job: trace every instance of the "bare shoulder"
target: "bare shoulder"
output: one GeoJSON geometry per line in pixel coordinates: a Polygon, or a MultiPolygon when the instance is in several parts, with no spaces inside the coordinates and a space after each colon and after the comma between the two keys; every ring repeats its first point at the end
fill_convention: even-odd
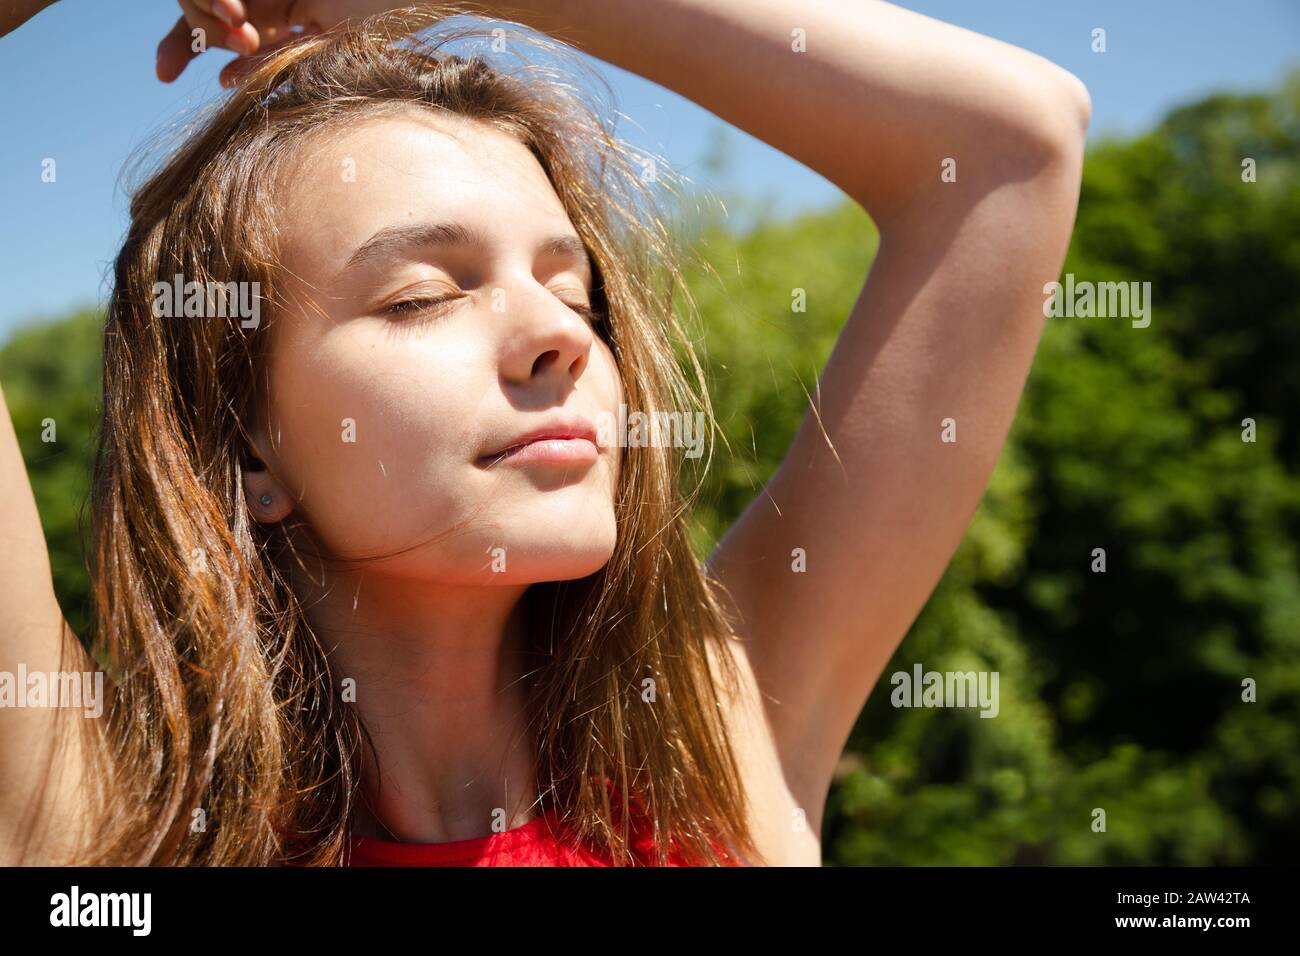
{"type": "Polygon", "coordinates": [[[801,780],[784,766],[768,712],[771,701],[765,701],[743,641],[735,638],[709,646],[715,674],[721,674],[719,656],[726,653],[734,664],[738,679],[733,690],[721,676],[717,682],[726,728],[749,805],[749,822],[754,841],[766,864],[778,866],[820,866],[822,857],[820,834],[829,782],[801,780]]]}

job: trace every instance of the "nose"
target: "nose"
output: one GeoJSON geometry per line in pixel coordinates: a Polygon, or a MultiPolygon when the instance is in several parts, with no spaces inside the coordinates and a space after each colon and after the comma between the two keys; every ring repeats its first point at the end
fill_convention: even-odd
{"type": "Polygon", "coordinates": [[[551,291],[534,283],[526,286],[517,286],[507,291],[506,305],[502,322],[501,375],[508,384],[525,385],[553,377],[561,387],[569,386],[580,378],[586,368],[595,335],[587,319],[562,302],[551,291]]]}

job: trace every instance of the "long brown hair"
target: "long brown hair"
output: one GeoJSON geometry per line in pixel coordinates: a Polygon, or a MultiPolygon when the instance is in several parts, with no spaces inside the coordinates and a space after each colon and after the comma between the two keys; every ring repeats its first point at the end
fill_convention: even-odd
{"type": "MultiPolygon", "coordinates": [[[[433,12],[400,11],[331,30],[272,53],[132,196],[130,230],[117,260],[104,338],[103,418],[91,499],[95,653],[105,662],[114,689],[105,718],[91,734],[95,828],[83,862],[98,864],[335,865],[345,862],[366,737],[359,715],[340,698],[337,676],[287,582],[285,529],[250,521],[242,481],[278,299],[273,186],[309,137],[396,105],[448,110],[510,132],[534,152],[597,267],[597,327],[616,357],[631,410],[702,409],[713,423],[702,372],[674,306],[684,289],[678,249],[638,160],[570,78],[579,62],[564,45],[504,21],[453,25],[440,17],[477,11],[461,3],[433,12]],[[154,288],[179,274],[198,283],[260,283],[264,321],[250,329],[236,318],[175,320],[155,315],[154,288]],[[568,60],[567,72],[534,60],[512,74],[477,54],[463,58],[444,49],[456,40],[502,36],[510,46],[568,60]]],[[[526,592],[532,647],[540,662],[529,684],[529,718],[537,732],[539,788],[577,832],[619,863],[636,864],[626,824],[600,781],[609,781],[648,817],[662,862],[672,850],[709,865],[731,856],[759,862],[748,828],[747,802],[719,706],[738,686],[728,626],[711,581],[691,550],[685,518],[693,492],[682,488],[679,449],[626,447],[614,502],[619,530],[614,556],[599,572],[579,581],[535,584],[526,592]]]]}

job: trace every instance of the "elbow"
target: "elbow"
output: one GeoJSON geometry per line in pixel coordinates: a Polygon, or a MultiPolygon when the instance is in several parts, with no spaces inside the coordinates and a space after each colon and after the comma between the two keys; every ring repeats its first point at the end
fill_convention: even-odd
{"type": "Polygon", "coordinates": [[[1001,82],[984,92],[980,108],[972,114],[968,133],[976,147],[994,162],[1000,182],[1039,182],[1045,177],[1056,182],[1081,176],[1085,141],[1092,114],[1091,97],[1085,85],[1078,77],[1048,61],[1037,58],[1032,62],[1018,64],[1000,77],[1001,82]]]}
{"type": "Polygon", "coordinates": [[[1053,65],[1044,81],[1040,84],[1035,92],[1036,107],[1032,112],[1034,119],[1031,125],[1030,138],[1040,161],[1055,165],[1063,160],[1073,164],[1081,163],[1086,135],[1091,121],[1092,109],[1091,97],[1084,83],[1074,74],[1053,65]]]}
{"type": "Polygon", "coordinates": [[[1013,185],[1031,189],[1040,196],[1043,188],[1076,196],[1081,181],[1086,134],[1091,120],[1091,98],[1084,84],[1072,74],[1050,63],[1044,63],[1016,77],[1012,86],[1004,88],[1001,112],[995,123],[985,125],[981,133],[981,147],[995,157],[995,170],[989,185],[1013,185]]]}
{"type": "MultiPolygon", "coordinates": [[[[1085,141],[1092,114],[1091,96],[1077,76],[1039,57],[1031,61],[1002,65],[986,85],[971,84],[971,89],[961,94],[958,106],[933,125],[925,150],[935,156],[971,156],[975,170],[967,196],[975,200],[1007,187],[1006,198],[1034,212],[1073,219],[1082,177],[1085,141]]],[[[892,195],[880,196],[882,177],[873,177],[855,196],[870,213],[882,233],[908,229],[904,220],[967,214],[971,203],[934,203],[933,172],[928,165],[908,177],[893,181],[905,184],[892,195]]]]}
{"type": "Polygon", "coordinates": [[[1091,96],[1085,84],[1075,75],[1061,68],[1059,72],[1060,86],[1060,94],[1063,104],[1061,108],[1070,135],[1082,144],[1091,122],[1092,110],[1091,96]]]}

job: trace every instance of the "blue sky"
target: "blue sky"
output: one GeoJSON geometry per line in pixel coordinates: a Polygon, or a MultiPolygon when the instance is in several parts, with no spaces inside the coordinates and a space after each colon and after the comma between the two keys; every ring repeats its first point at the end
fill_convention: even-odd
{"type": "MultiPolygon", "coordinates": [[[[20,325],[102,300],[107,288],[105,273],[125,232],[127,199],[121,187],[122,172],[144,142],[221,94],[215,75],[231,54],[220,51],[200,57],[175,85],[160,84],[153,75],[155,45],[178,14],[171,0],[62,0],[17,31],[0,39],[0,190],[0,340],[20,325]],[[48,156],[57,160],[57,183],[41,182],[41,163],[48,156]]],[[[1300,1],[1254,0],[1250,5],[1208,0],[905,0],[901,5],[1035,51],[1079,75],[1092,93],[1094,116],[1090,138],[1142,131],[1169,109],[1211,91],[1257,89],[1275,85],[1288,66],[1300,66],[1300,1]],[[1107,52],[1098,55],[1089,48],[1094,27],[1107,30],[1107,52]]],[[[815,173],[673,93],[626,72],[601,64],[626,115],[620,133],[635,146],[661,155],[702,187],[744,199],[738,208],[787,215],[838,201],[842,194],[815,173]],[[729,161],[724,177],[712,177],[705,160],[722,138],[729,161]]]]}

